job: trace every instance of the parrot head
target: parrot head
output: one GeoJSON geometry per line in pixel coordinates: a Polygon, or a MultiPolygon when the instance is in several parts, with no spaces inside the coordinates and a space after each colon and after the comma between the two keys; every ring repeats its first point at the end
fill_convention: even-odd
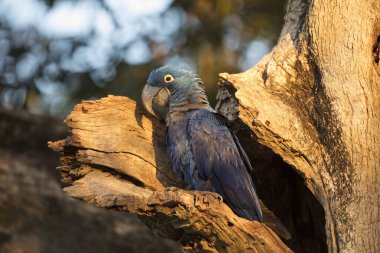
{"type": "Polygon", "coordinates": [[[155,115],[153,108],[153,104],[165,107],[176,108],[187,106],[186,109],[191,104],[195,104],[200,103],[208,105],[207,97],[205,95],[202,82],[197,75],[187,70],[168,66],[163,66],[152,71],[148,77],[147,82],[144,87],[142,93],[142,102],[144,107],[150,114],[155,115]],[[202,97],[201,101],[196,100],[200,96],[202,97]]]}

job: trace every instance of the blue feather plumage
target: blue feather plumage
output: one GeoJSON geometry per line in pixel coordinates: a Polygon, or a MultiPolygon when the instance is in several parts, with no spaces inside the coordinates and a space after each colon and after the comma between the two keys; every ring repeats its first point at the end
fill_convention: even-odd
{"type": "Polygon", "coordinates": [[[240,216],[252,220],[257,220],[262,221],[262,216],[258,200],[252,180],[248,171],[251,169],[249,161],[245,157],[241,155],[244,151],[234,138],[232,132],[216,117],[214,113],[208,110],[200,109],[202,110],[192,110],[183,114],[181,119],[177,119],[173,125],[168,125],[167,139],[167,143],[169,154],[173,162],[173,170],[194,189],[201,190],[209,190],[214,191],[221,195],[226,203],[230,206],[233,211],[240,216]],[[207,180],[211,182],[212,188],[207,188],[208,184],[207,180]]]}
{"type": "Polygon", "coordinates": [[[169,112],[167,116],[167,142],[168,152],[173,163],[173,171],[194,189],[199,190],[207,190],[216,192],[222,196],[224,200],[236,214],[247,219],[262,221],[263,219],[258,199],[250,173],[253,169],[247,156],[234,133],[228,128],[221,116],[215,113],[208,103],[201,80],[194,74],[188,71],[165,66],[153,71],[147,80],[149,85],[169,88],[171,92],[169,99],[169,112]],[[165,83],[163,78],[169,74],[173,76],[173,82],[165,83]]]}

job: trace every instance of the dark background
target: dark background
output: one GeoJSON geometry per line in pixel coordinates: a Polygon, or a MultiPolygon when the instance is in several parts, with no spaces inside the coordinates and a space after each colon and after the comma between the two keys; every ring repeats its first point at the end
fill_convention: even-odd
{"type": "Polygon", "coordinates": [[[46,147],[46,141],[64,138],[66,130],[62,120],[72,109],[74,105],[84,99],[96,99],[110,94],[127,96],[139,101],[141,90],[151,69],[166,64],[180,66],[197,72],[204,81],[210,101],[214,104],[219,72],[235,73],[244,71],[259,61],[275,44],[282,27],[285,1],[277,0],[228,1],[224,0],[213,1],[209,0],[183,1],[89,0],[76,1],[0,0],[0,225],[0,252],[179,252],[177,245],[173,242],[156,237],[135,218],[131,215],[103,210],[69,198],[62,192],[56,167],[60,158],[46,147]]]}

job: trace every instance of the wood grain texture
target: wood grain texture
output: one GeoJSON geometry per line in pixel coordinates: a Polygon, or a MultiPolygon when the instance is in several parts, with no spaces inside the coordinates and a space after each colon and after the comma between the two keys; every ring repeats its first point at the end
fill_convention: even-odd
{"type": "Polygon", "coordinates": [[[255,66],[242,74],[221,74],[220,78],[217,110],[223,114],[247,127],[260,143],[272,150],[294,169],[304,180],[305,184],[322,205],[325,213],[325,227],[329,252],[380,252],[380,183],[380,127],[380,86],[379,63],[377,59],[378,43],[380,36],[380,1],[310,1],[294,0],[288,2],[283,30],[277,46],[255,66]]]}
{"type": "Polygon", "coordinates": [[[147,117],[141,109],[131,100],[124,97],[111,96],[95,101],[85,101],[77,105],[65,121],[69,128],[70,135],[64,140],[48,143],[53,150],[63,153],[60,169],[63,181],[69,184],[64,189],[69,196],[86,201],[100,207],[133,213],[139,216],[156,234],[178,241],[184,251],[194,252],[291,252],[279,238],[276,234],[263,224],[246,220],[236,216],[226,204],[216,195],[211,193],[183,190],[184,185],[172,172],[170,162],[166,153],[165,142],[165,127],[163,123],[154,118],[147,117]]]}
{"type": "MultiPolygon", "coordinates": [[[[277,158],[293,171],[286,173],[272,173],[295,178],[300,176],[302,182],[292,189],[307,188],[317,204],[309,197],[301,199],[307,208],[301,209],[300,201],[293,203],[304,213],[298,213],[296,219],[311,222],[308,226],[320,226],[326,230],[321,237],[326,243],[317,242],[318,248],[306,246],[307,252],[367,252],[380,252],[380,142],[380,67],[378,58],[380,35],[380,4],[379,0],[337,1],[318,0],[314,1],[289,0],[286,8],[285,23],[277,45],[255,66],[245,72],[237,74],[221,74],[216,109],[248,133],[245,141],[262,150],[259,144],[266,147],[270,157],[277,158]],[[317,217],[314,207],[320,206],[323,218],[317,217]]],[[[72,185],[66,188],[68,194],[103,207],[129,211],[138,214],[157,234],[177,240],[184,249],[205,252],[280,252],[289,250],[264,225],[243,220],[232,214],[229,208],[212,195],[181,190],[183,186],[172,174],[165,150],[163,124],[154,119],[148,119],[128,98],[110,97],[101,100],[84,102],[78,105],[66,121],[71,130],[70,136],[63,141],[51,143],[51,147],[64,153],[60,170],[64,181],[72,185]]],[[[287,198],[280,204],[286,206],[287,198]]],[[[304,246],[309,242],[307,237],[304,246]]],[[[301,234],[302,230],[294,232],[301,234]]]]}

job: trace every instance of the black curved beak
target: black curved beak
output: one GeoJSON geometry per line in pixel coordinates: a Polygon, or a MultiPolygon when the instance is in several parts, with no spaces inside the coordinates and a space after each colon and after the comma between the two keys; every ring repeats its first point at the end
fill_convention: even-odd
{"type": "Polygon", "coordinates": [[[152,115],[156,115],[154,111],[153,110],[153,103],[158,104],[156,105],[167,107],[168,105],[168,100],[170,93],[170,91],[166,88],[152,86],[147,83],[144,87],[142,93],[142,102],[145,109],[152,115]]]}

